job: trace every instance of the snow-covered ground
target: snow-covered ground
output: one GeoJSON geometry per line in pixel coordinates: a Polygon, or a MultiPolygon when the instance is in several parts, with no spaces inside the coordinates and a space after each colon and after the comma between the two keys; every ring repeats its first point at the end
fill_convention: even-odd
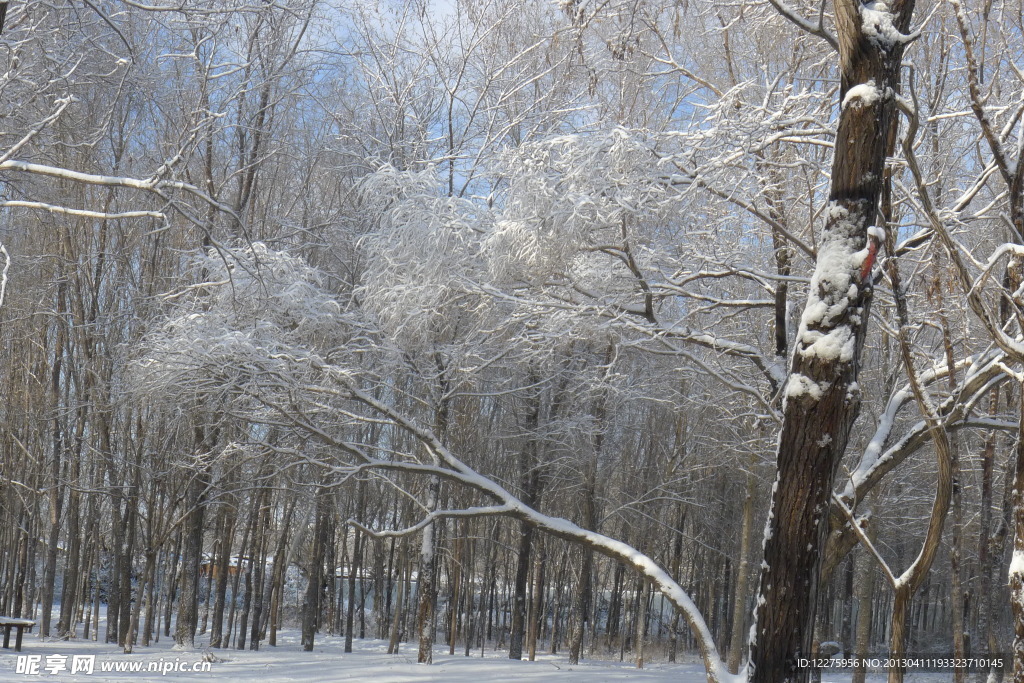
{"type": "MultiPolygon", "coordinates": [[[[17,654],[0,649],[0,681],[177,681],[256,681],[262,683],[358,681],[381,683],[444,681],[479,683],[495,681],[586,681],[593,683],[604,681],[671,681],[675,683],[701,683],[705,680],[701,666],[695,662],[676,664],[654,661],[639,671],[630,663],[592,660],[570,667],[564,655],[539,655],[536,662],[512,662],[504,652],[488,650],[482,659],[478,649],[473,656],[449,655],[447,646],[436,648],[433,666],[417,665],[415,644],[404,644],[399,655],[386,655],[387,642],[377,640],[355,641],[353,654],[344,654],[344,638],[319,635],[313,652],[301,652],[298,630],[287,630],[280,633],[278,647],[265,646],[260,651],[216,650],[174,651],[172,638],[148,648],[138,647],[133,655],[125,655],[115,646],[87,641],[42,640],[27,634],[22,655],[40,655],[39,674],[17,673],[17,654]],[[70,675],[71,662],[75,655],[95,655],[93,673],[70,675]],[[45,671],[48,655],[65,655],[64,669],[55,675],[45,671]],[[102,666],[126,666],[138,662],[143,672],[102,672],[102,666]],[[207,671],[180,671],[202,662],[207,651],[215,656],[207,671]],[[144,671],[152,662],[159,668],[179,667],[164,674],[144,671]]],[[[930,674],[907,677],[910,683],[934,683],[951,680],[950,675],[930,674]]],[[[822,683],[849,683],[849,674],[825,674],[822,683]]],[[[868,677],[872,683],[881,683],[883,675],[868,677]]]]}
{"type": "MultiPolygon", "coordinates": [[[[508,660],[507,651],[487,648],[482,658],[479,648],[466,658],[459,647],[456,655],[448,655],[448,645],[436,646],[433,665],[417,665],[416,643],[403,643],[398,655],[388,655],[386,640],[354,640],[352,653],[344,653],[344,637],[317,634],[313,652],[302,652],[298,628],[279,630],[277,647],[263,645],[260,651],[208,648],[209,634],[197,636],[195,651],[175,651],[173,638],[164,637],[149,647],[137,646],[130,656],[114,645],[78,639],[68,641],[25,634],[22,653],[0,649],[0,683],[32,681],[98,683],[106,681],[163,681],[168,683],[239,682],[271,683],[363,681],[375,683],[455,682],[462,683],[576,681],[594,683],[617,681],[703,683],[707,679],[696,655],[682,656],[679,664],[666,664],[663,654],[653,647],[643,671],[630,662],[590,659],[570,667],[567,655],[538,654],[536,662],[508,660]],[[92,673],[70,673],[76,657],[91,657],[92,673]],[[39,673],[18,672],[20,654],[22,667],[30,663],[27,657],[34,656],[39,673]],[[47,664],[55,665],[54,672],[47,671],[47,664]]],[[[907,675],[907,683],[943,683],[952,679],[950,675],[936,674],[907,675]]],[[[850,674],[824,674],[821,683],[850,683],[850,674]]],[[[869,683],[884,683],[885,675],[868,676],[869,683]]],[[[105,631],[105,609],[100,614],[101,633],[105,631]]],[[[59,604],[54,609],[54,622],[59,618],[59,604]]]]}

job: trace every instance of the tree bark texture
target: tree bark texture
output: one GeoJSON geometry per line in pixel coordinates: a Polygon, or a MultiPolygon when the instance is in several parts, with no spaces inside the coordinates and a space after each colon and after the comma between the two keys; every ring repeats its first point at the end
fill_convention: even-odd
{"type": "MultiPolygon", "coordinates": [[[[806,682],[811,671],[797,669],[796,658],[811,651],[822,552],[828,528],[829,503],[835,476],[860,406],[860,392],[856,385],[871,296],[870,269],[878,243],[868,232],[876,220],[890,130],[894,123],[904,42],[878,34],[877,13],[868,14],[857,0],[835,0],[835,14],[840,50],[841,108],[837,132],[826,221],[817,252],[817,264],[794,350],[777,453],[777,475],[764,541],[764,562],[751,647],[750,680],[760,683],[806,682]]],[[[896,0],[886,13],[894,32],[907,33],[914,4],[913,0],[896,0]]]]}

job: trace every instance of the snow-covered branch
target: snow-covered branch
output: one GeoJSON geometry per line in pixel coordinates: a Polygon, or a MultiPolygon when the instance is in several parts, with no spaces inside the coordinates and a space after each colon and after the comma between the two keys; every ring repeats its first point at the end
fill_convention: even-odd
{"type": "Polygon", "coordinates": [[[64,168],[10,159],[0,163],[0,171],[15,171],[55,178],[91,185],[129,188],[154,193],[162,196],[166,190],[179,190],[198,198],[213,208],[241,221],[232,208],[214,199],[194,185],[181,181],[152,178],[144,180],[129,177],[101,175],[84,173],[64,168]]]}

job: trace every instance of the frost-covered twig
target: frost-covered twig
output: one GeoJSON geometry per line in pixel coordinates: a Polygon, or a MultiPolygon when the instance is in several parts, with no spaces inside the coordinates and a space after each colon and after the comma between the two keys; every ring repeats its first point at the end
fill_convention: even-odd
{"type": "Polygon", "coordinates": [[[856,518],[853,512],[843,501],[839,496],[833,494],[833,503],[841,510],[847,521],[849,526],[853,531],[862,545],[873,557],[889,583],[890,587],[895,588],[897,584],[897,580],[888,564],[881,555],[875,546],[863,531],[862,524],[862,519],[856,518]]]}
{"type": "Polygon", "coordinates": [[[84,173],[63,168],[17,160],[6,160],[0,164],[0,170],[17,171],[57,178],[93,185],[130,188],[160,194],[165,190],[181,190],[200,199],[215,209],[227,214],[240,221],[240,219],[232,208],[216,200],[195,186],[182,181],[151,179],[142,180],[130,177],[101,175],[84,173]]]}
{"type": "MultiPolygon", "coordinates": [[[[1011,191],[1019,194],[1024,176],[1024,165],[1020,164],[1020,159],[1015,160],[1011,158],[1005,149],[999,134],[985,109],[985,97],[981,91],[981,82],[980,69],[974,51],[974,42],[970,33],[969,21],[960,0],[947,0],[953,8],[964,49],[971,107],[978,121],[983,135],[993,156],[993,160],[1011,191]]],[[[1019,240],[1024,240],[1020,225],[1014,225],[1019,240]]]]}
{"type": "Polygon", "coordinates": [[[418,532],[438,520],[454,518],[475,518],[489,516],[509,516],[515,511],[513,507],[506,505],[497,505],[495,506],[481,506],[458,509],[435,510],[427,512],[416,524],[398,530],[375,530],[352,518],[348,519],[348,524],[356,527],[374,538],[398,538],[408,536],[418,532]]]}
{"type": "Polygon", "coordinates": [[[115,220],[147,217],[161,219],[166,219],[165,214],[155,211],[140,210],[136,211],[114,212],[110,213],[106,212],[78,209],[41,202],[18,200],[0,201],[0,207],[37,209],[59,214],[86,217],[107,220],[115,220]]]}
{"type": "Polygon", "coordinates": [[[808,33],[826,41],[835,51],[839,50],[838,40],[824,27],[824,13],[825,1],[821,2],[817,24],[813,23],[800,15],[798,11],[783,0],[769,0],[770,4],[776,9],[781,16],[808,33]]]}
{"type": "Polygon", "coordinates": [[[57,108],[49,115],[39,122],[16,143],[2,155],[0,155],[0,164],[9,160],[15,155],[47,126],[58,118],[67,108],[73,102],[73,98],[68,96],[56,101],[57,108]]]}
{"type": "MultiPolygon", "coordinates": [[[[903,150],[909,167],[912,173],[922,209],[932,228],[939,237],[954,266],[954,271],[961,287],[967,295],[968,302],[972,310],[983,324],[996,344],[1005,352],[1019,361],[1024,360],[1024,339],[1008,335],[998,317],[989,310],[981,296],[980,287],[972,276],[961,251],[963,247],[952,236],[946,224],[935,207],[928,186],[916,157],[914,149],[914,141],[919,126],[917,96],[911,79],[911,93],[915,103],[914,110],[908,114],[908,130],[903,142],[903,150]]],[[[1006,249],[996,251],[996,256],[1006,253],[1006,249]]]]}
{"type": "Polygon", "coordinates": [[[9,270],[11,263],[11,259],[6,247],[3,243],[0,243],[0,252],[3,256],[4,260],[2,271],[0,271],[0,307],[2,307],[5,298],[8,279],[9,270]]]}

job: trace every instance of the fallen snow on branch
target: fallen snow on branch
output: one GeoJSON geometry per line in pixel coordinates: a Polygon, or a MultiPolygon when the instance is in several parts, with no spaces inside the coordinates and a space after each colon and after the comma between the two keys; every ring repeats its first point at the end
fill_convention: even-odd
{"type": "Polygon", "coordinates": [[[863,4],[860,8],[863,34],[883,48],[891,49],[894,45],[909,43],[918,37],[919,33],[915,32],[909,35],[901,33],[893,24],[894,16],[890,11],[887,3],[879,0],[875,0],[863,4]]]}
{"type": "Polygon", "coordinates": [[[1015,576],[1019,576],[1024,577],[1024,551],[1016,548],[1013,553],[1009,569],[1008,575],[1011,579],[1015,576]]]}
{"type": "MultiPolygon", "coordinates": [[[[850,323],[840,322],[859,297],[856,277],[869,253],[867,249],[853,251],[849,239],[836,239],[825,244],[819,249],[817,265],[809,287],[808,301],[801,319],[798,337],[801,347],[798,352],[805,357],[816,357],[825,361],[849,362],[853,357],[855,349],[855,335],[850,323]]],[[[845,220],[848,214],[842,207],[833,205],[830,209],[830,218],[837,222],[845,220]]]]}
{"type": "Polygon", "coordinates": [[[822,398],[824,391],[823,387],[806,376],[799,374],[793,374],[790,377],[786,387],[785,396],[788,398],[799,398],[805,396],[809,396],[816,401],[822,398]]]}
{"type": "Polygon", "coordinates": [[[874,80],[870,80],[866,83],[859,84],[850,88],[847,92],[842,103],[842,109],[851,105],[855,107],[867,107],[873,105],[881,98],[882,94],[880,90],[876,87],[874,80]]]}

